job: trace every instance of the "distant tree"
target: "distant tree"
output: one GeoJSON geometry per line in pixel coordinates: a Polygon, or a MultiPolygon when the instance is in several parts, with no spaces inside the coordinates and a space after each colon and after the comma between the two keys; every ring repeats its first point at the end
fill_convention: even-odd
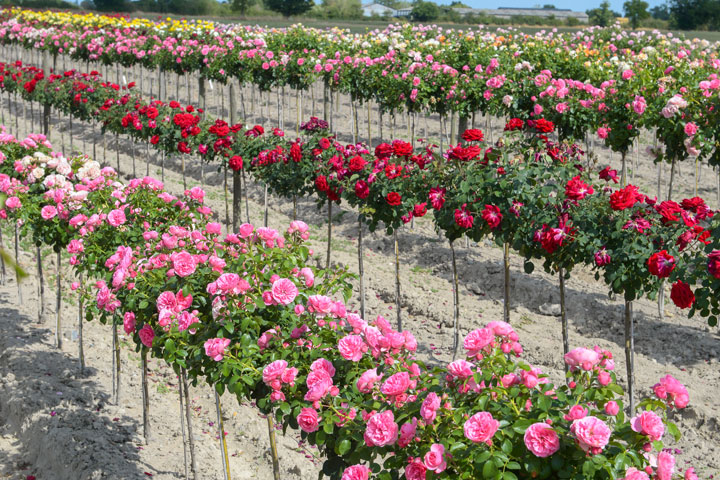
{"type": "Polygon", "coordinates": [[[314,4],[313,0],[265,0],[265,4],[269,10],[277,12],[281,14],[286,18],[291,16],[300,15],[310,10],[314,4]]]}
{"type": "Polygon", "coordinates": [[[462,2],[457,0],[453,0],[449,5],[450,8],[472,8],[462,2]]]}
{"type": "Polygon", "coordinates": [[[589,17],[589,23],[593,25],[597,25],[605,27],[611,25],[614,21],[615,18],[619,16],[619,14],[617,14],[610,9],[610,4],[608,0],[604,0],[600,5],[600,7],[586,11],[589,17]]]}
{"type": "Polygon", "coordinates": [[[102,11],[126,11],[130,9],[129,4],[124,0],[94,0],[94,3],[97,10],[102,11]]]}
{"type": "Polygon", "coordinates": [[[360,0],[323,0],[320,10],[321,16],[325,18],[338,19],[355,19],[363,17],[362,6],[360,0]]]}
{"type": "Polygon", "coordinates": [[[373,3],[381,4],[390,8],[397,9],[401,7],[402,2],[398,0],[375,0],[373,3]]]}
{"type": "Polygon", "coordinates": [[[245,15],[249,9],[255,2],[255,0],[232,0],[231,4],[231,8],[234,12],[238,12],[242,15],[245,15]]]}
{"type": "Polygon", "coordinates": [[[650,17],[650,13],[648,11],[649,4],[643,0],[627,0],[623,7],[625,15],[629,20],[632,28],[635,29],[639,26],[640,22],[645,19],[650,17]]]}
{"type": "Polygon", "coordinates": [[[436,20],[440,14],[440,10],[438,6],[434,3],[429,1],[419,0],[414,3],[411,14],[412,19],[416,21],[420,21],[424,22],[436,20]]]}
{"type": "Polygon", "coordinates": [[[649,10],[652,18],[660,20],[664,20],[666,21],[670,19],[670,11],[668,5],[664,4],[665,5],[661,5],[653,7],[649,10]]]}
{"type": "Polygon", "coordinates": [[[556,6],[552,4],[546,4],[541,8],[546,9],[552,9],[552,10],[556,9],[556,6]]]}
{"type": "Polygon", "coordinates": [[[717,30],[720,26],[720,6],[718,0],[671,0],[669,8],[671,16],[670,20],[673,27],[684,30],[693,30],[700,29],[717,30]]]}

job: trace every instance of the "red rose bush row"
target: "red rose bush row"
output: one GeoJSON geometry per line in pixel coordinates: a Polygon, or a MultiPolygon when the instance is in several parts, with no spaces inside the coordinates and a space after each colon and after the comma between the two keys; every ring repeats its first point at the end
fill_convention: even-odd
{"type": "MultiPolygon", "coordinates": [[[[452,146],[441,158],[429,144],[417,155],[410,143],[399,141],[377,146],[373,156],[363,145],[341,145],[329,136],[326,122],[314,118],[301,127],[307,138],[290,140],[277,128],[268,136],[260,125],[248,128],[202,117],[190,106],[183,108],[177,103],[147,102],[117,86],[101,81],[96,74],[82,75],[72,71],[46,78],[43,72],[32,67],[3,65],[1,87],[11,91],[19,89],[28,98],[64,108],[81,118],[101,120],[107,129],[147,140],[170,154],[196,153],[208,161],[218,156],[235,170],[243,167],[244,158],[252,159],[248,168],[273,191],[287,198],[318,192],[320,202],[345,200],[357,207],[372,230],[382,222],[389,232],[432,209],[437,227],[452,240],[464,234],[476,240],[491,233],[498,243],[508,243],[527,259],[542,258],[548,271],[563,267],[568,272],[580,262],[596,267],[612,290],[632,301],[644,293],[654,297],[666,275],[647,276],[651,255],[664,248],[674,260],[683,252],[684,265],[694,265],[703,261],[698,245],[710,245],[708,224],[712,214],[701,199],[659,202],[639,193],[633,185],[613,193],[609,185],[617,180],[617,173],[606,167],[598,176],[608,184],[592,186],[590,178],[580,165],[583,153],[576,145],[551,142],[546,135],[555,130],[554,123],[542,118],[525,122],[517,117],[508,121],[504,138],[494,146],[486,145],[481,130],[466,131],[463,145],[452,146]],[[67,91],[78,91],[71,103],[67,104],[67,91]]],[[[714,273],[706,269],[685,266],[672,275],[675,293],[671,297],[680,308],[690,307],[689,315],[699,312],[714,326],[720,311],[712,299],[714,273]],[[698,291],[699,308],[695,308],[689,280],[680,275],[691,271],[696,282],[706,287],[698,291]]],[[[526,270],[532,271],[532,263],[526,260],[526,270]]],[[[714,255],[718,248],[712,247],[707,254],[714,255]]]]}
{"type": "Polygon", "coordinates": [[[120,323],[142,353],[148,351],[219,389],[255,401],[262,411],[273,411],[284,427],[299,428],[310,443],[319,446],[328,458],[322,470],[334,479],[393,478],[402,470],[407,479],[437,478],[649,478],[670,479],[675,472],[673,454],[663,449],[663,439],[679,432],[665,417],[669,409],[686,407],[689,399],[683,386],[668,376],[654,387],[657,398],[645,400],[631,419],[622,414],[622,389],[616,384],[612,353],[599,349],[576,348],[564,358],[571,370],[567,385],[553,386],[539,369],[519,360],[523,348],[511,325],[498,321],[471,332],[463,342],[466,357],[442,367],[428,366],[414,356],[418,345],[410,332],[396,332],[382,316],[370,322],[349,311],[343,301],[332,298],[340,291],[350,296],[347,274],[342,270],[317,271],[305,265],[310,252],[302,243],[308,236],[308,225],[296,220],[284,234],[244,223],[236,233],[221,235],[221,225],[210,221],[211,210],[203,205],[204,192],[196,187],[178,198],[164,191],[160,182],[148,177],[120,184],[114,171],[83,156],[69,159],[52,152],[43,136],[32,136],[20,142],[4,133],[0,137],[2,191],[8,198],[1,215],[19,223],[55,249],[65,248],[71,255],[70,264],[87,279],[85,285],[72,285],[92,304],[90,317],[120,323]],[[35,230],[66,232],[66,236],[38,236],[35,230]]]}

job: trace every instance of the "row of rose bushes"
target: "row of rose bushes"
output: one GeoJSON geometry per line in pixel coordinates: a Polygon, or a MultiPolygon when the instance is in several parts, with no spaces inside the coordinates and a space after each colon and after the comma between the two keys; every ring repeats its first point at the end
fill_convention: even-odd
{"type": "Polygon", "coordinates": [[[401,141],[379,145],[372,154],[362,145],[341,145],[329,134],[327,122],[315,118],[301,126],[303,139],[290,139],[277,127],[268,133],[260,126],[231,125],[174,102],[146,101],[133,92],[133,85],[122,87],[102,81],[96,73],[82,74],[72,71],[46,77],[44,71],[28,66],[0,64],[0,88],[21,94],[27,99],[54,106],[81,119],[100,122],[105,130],[122,133],[147,142],[169,154],[200,156],[204,162],[219,158],[234,170],[246,168],[278,195],[289,198],[317,193],[320,202],[344,200],[356,208],[373,231],[381,222],[389,232],[432,209],[436,228],[452,241],[464,235],[478,241],[490,234],[498,244],[509,244],[526,259],[526,271],[532,271],[531,258],[543,259],[546,271],[571,270],[582,263],[595,269],[612,291],[631,301],[645,294],[654,298],[668,276],[673,283],[672,299],[679,308],[689,308],[690,317],[697,312],[715,326],[720,309],[715,293],[720,286],[718,222],[712,222],[713,213],[699,197],[676,202],[652,200],[632,185],[615,192],[609,185],[618,181],[617,172],[604,168],[597,183],[581,165],[584,152],[574,144],[552,142],[548,137],[557,128],[550,120],[509,120],[502,141],[490,146],[479,129],[464,132],[464,145],[452,146],[440,156],[435,145],[422,145],[416,153],[411,144],[401,141]]]}
{"type": "Polygon", "coordinates": [[[38,244],[70,252],[70,266],[86,280],[72,285],[88,304],[88,321],[120,322],[142,355],[148,352],[217,389],[255,402],[262,412],[272,412],[284,428],[300,428],[302,437],[326,454],[323,474],[345,480],[400,478],[401,470],[408,480],[435,478],[551,478],[646,479],[697,478],[693,469],[676,473],[675,457],[663,441],[680,433],[666,417],[669,410],[685,408],[690,400],[685,387],[668,375],[653,387],[655,397],[641,401],[638,411],[625,416],[611,351],[577,348],[564,357],[570,369],[566,384],[552,385],[540,369],[518,359],[523,351],[517,334],[509,324],[495,321],[468,334],[464,341],[465,358],[443,366],[427,365],[415,356],[418,345],[411,332],[395,332],[384,318],[362,319],[334,296],[342,291],[346,300],[352,294],[343,269],[317,270],[308,266],[308,225],[296,220],[285,233],[244,223],[238,231],[222,235],[220,225],[211,221],[212,211],[204,205],[204,192],[198,186],[177,197],[165,192],[160,181],[147,177],[120,184],[114,171],[84,156],[66,158],[52,151],[45,137],[35,134],[21,141],[4,132],[0,136],[0,190],[7,197],[0,216],[18,224],[38,244]]]}
{"type": "Polygon", "coordinates": [[[192,73],[224,83],[234,79],[263,91],[289,86],[302,91],[318,81],[361,102],[376,101],[383,112],[456,112],[465,118],[476,112],[504,118],[547,118],[557,123],[559,136],[580,141],[593,133],[615,151],[627,153],[643,130],[656,133],[662,147],[650,153],[655,161],[674,161],[694,157],[718,163],[717,143],[718,99],[720,61],[716,57],[717,46],[706,41],[687,41],[657,32],[626,32],[617,27],[602,29],[595,27],[565,34],[550,32],[529,36],[517,32],[457,31],[431,26],[391,25],[384,31],[355,36],[338,30],[321,31],[298,26],[284,30],[205,23],[159,22],[13,9],[5,12],[0,25],[0,41],[32,51],[46,51],[55,56],[66,54],[80,62],[96,61],[108,66],[138,66],[183,74],[192,73]]]}

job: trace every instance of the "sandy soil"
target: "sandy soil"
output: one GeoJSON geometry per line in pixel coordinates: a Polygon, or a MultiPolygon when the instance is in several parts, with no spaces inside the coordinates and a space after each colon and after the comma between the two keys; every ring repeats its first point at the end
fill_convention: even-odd
{"type": "MultiPolygon", "coordinates": [[[[151,364],[151,399],[153,438],[148,446],[142,444],[140,373],[138,356],[128,348],[123,349],[123,386],[120,405],[111,405],[110,328],[86,323],[85,335],[88,375],[78,376],[76,309],[69,297],[63,311],[63,334],[66,340],[62,353],[53,348],[54,323],[49,318],[41,325],[37,324],[36,278],[31,278],[23,284],[25,302],[18,306],[16,288],[11,278],[0,293],[0,478],[24,479],[26,475],[55,479],[134,478],[184,478],[183,442],[180,430],[177,379],[169,368],[155,360],[151,364]]],[[[703,319],[688,319],[669,303],[660,318],[656,303],[644,299],[635,303],[637,385],[640,396],[646,395],[661,376],[671,373],[690,389],[691,405],[675,418],[685,436],[675,447],[682,451],[678,466],[694,465],[703,479],[720,473],[717,434],[720,430],[718,408],[720,339],[717,328],[709,329],[703,319]]],[[[448,362],[452,340],[452,288],[449,244],[435,235],[430,218],[400,231],[403,325],[417,335],[422,359],[435,362],[448,362]]],[[[542,273],[539,267],[531,276],[523,273],[521,258],[512,256],[512,321],[526,350],[525,358],[559,379],[562,372],[560,322],[552,313],[559,301],[556,277],[542,273]]],[[[580,268],[566,285],[571,347],[599,345],[615,353],[618,372],[624,372],[622,302],[608,298],[606,287],[580,268]]],[[[456,247],[461,288],[461,334],[502,316],[502,251],[489,243],[467,246],[461,241],[456,247]]],[[[266,423],[253,408],[226,396],[223,401],[233,478],[272,478],[266,423]]],[[[365,260],[368,315],[382,314],[395,321],[393,241],[383,233],[366,234],[365,260]]],[[[222,479],[222,472],[212,389],[200,385],[191,391],[195,413],[193,420],[201,479],[222,479]]],[[[357,269],[357,216],[345,208],[333,215],[333,262],[357,269]]],[[[282,478],[315,478],[318,467],[311,450],[299,447],[296,434],[279,435],[282,478]]],[[[318,211],[311,199],[300,200],[297,216],[311,224],[317,262],[325,262],[327,211],[318,211]]],[[[208,189],[208,202],[224,221],[223,179],[214,166],[205,166],[202,178],[208,189]]],[[[630,177],[649,194],[656,193],[657,168],[642,154],[630,177]]],[[[102,161],[102,141],[95,131],[73,122],[73,146],[90,153],[95,139],[97,156],[102,161]]],[[[285,228],[292,214],[291,202],[270,198],[269,227],[285,228]]],[[[694,165],[680,165],[674,198],[694,194],[694,165]]],[[[249,210],[251,222],[263,223],[262,188],[249,181],[249,210]]],[[[699,193],[715,206],[717,174],[701,166],[699,193]]],[[[167,160],[164,177],[169,191],[178,192],[184,187],[179,165],[167,160]]],[[[70,148],[68,119],[54,122],[51,140],[56,147],[70,148]]],[[[348,132],[352,123],[348,101],[341,97],[342,105],[334,116],[336,128],[348,132]]],[[[131,144],[121,139],[119,148],[122,173],[132,172],[131,144]]],[[[620,157],[594,147],[600,164],[612,163],[619,170],[620,157]]],[[[294,97],[284,107],[287,131],[294,130],[294,97]]],[[[145,173],[145,146],[135,148],[138,175],[145,173]]],[[[200,184],[200,167],[187,166],[188,186],[200,184]]],[[[115,140],[108,136],[107,163],[116,166],[115,140]]],[[[155,155],[149,155],[151,175],[162,175],[155,155]]],[[[398,116],[396,130],[399,136],[407,132],[406,122],[398,116]]],[[[429,118],[429,133],[437,137],[439,121],[429,118]]],[[[259,106],[262,111],[270,110],[268,125],[276,122],[275,109],[259,106]]],[[[22,263],[34,272],[34,259],[26,254],[22,263]]],[[[649,134],[644,136],[640,151],[652,141],[649,134]]],[[[46,260],[46,271],[55,272],[51,259],[46,260]]],[[[386,123],[383,131],[388,138],[392,128],[386,123]]],[[[247,89],[244,93],[247,109],[251,103],[247,89]]],[[[27,131],[20,118],[19,129],[23,134],[27,131]]],[[[662,172],[666,186],[669,167],[662,172]]],[[[172,83],[167,87],[172,96],[175,89],[172,83]]],[[[276,107],[274,93],[269,106],[276,107]]]]}

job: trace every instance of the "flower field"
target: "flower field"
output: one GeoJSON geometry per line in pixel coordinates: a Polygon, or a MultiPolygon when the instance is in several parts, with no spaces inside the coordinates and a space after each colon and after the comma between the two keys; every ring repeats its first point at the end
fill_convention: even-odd
{"type": "MultiPolygon", "coordinates": [[[[40,320],[43,312],[42,249],[51,249],[67,272],[57,275],[56,345],[63,347],[62,289],[79,306],[79,352],[84,369],[83,323],[110,325],[113,401],[117,406],[129,365],[122,366],[120,329],[139,360],[141,420],[146,441],[150,443],[152,400],[147,381],[150,358],[164,362],[179,378],[182,426],[192,428],[189,385],[208,384],[214,391],[220,420],[220,396],[234,396],[268,415],[273,475],[281,477],[274,431],[295,435],[318,450],[322,475],[342,479],[517,478],[690,479],[717,473],[705,457],[714,450],[696,445],[691,459],[682,460],[681,433],[697,441],[706,429],[684,432],[696,389],[675,379],[684,370],[658,350],[664,366],[653,379],[643,358],[635,369],[635,332],[646,328],[648,301],[657,301],[664,324],[666,290],[682,325],[707,333],[696,345],[704,361],[716,360],[720,275],[720,227],[710,200],[699,197],[717,159],[718,61],[716,44],[612,29],[522,37],[518,32],[458,31],[396,26],[364,36],[298,27],[282,30],[8,10],[0,17],[2,121],[0,179],[5,201],[1,215],[15,236],[15,259],[23,238],[36,246],[40,320]],[[533,320],[517,313],[535,293],[518,292],[519,278],[540,276],[559,301],[560,324],[533,331],[556,346],[552,354],[526,349],[523,334],[533,320]],[[440,277],[450,303],[439,306],[405,292],[435,292],[412,281],[402,262],[436,268],[437,251],[425,259],[401,251],[407,234],[450,247],[440,277]],[[569,286],[577,278],[616,299],[614,327],[573,318],[580,295],[569,286]],[[490,283],[472,274],[470,251],[494,245],[502,251],[501,267],[490,283]],[[478,321],[470,294],[480,280],[501,305],[478,321]],[[632,182],[649,161],[658,172],[657,196],[632,182]],[[439,349],[415,318],[441,312],[439,349]],[[267,196],[292,205],[290,216],[271,222],[267,196]],[[638,143],[649,134],[654,140],[649,158],[640,159],[638,143]],[[319,242],[310,223],[321,222],[326,211],[327,235],[319,242]],[[251,223],[248,197],[262,192],[264,213],[258,203],[251,223]],[[343,250],[334,222],[344,237],[353,228],[353,248],[343,250]],[[152,151],[159,161],[161,181],[150,175],[152,151]],[[59,150],[47,139],[58,127],[62,133],[59,150]],[[137,178],[136,156],[145,159],[146,176],[137,178]],[[106,156],[108,139],[115,143],[115,167],[106,156]],[[678,173],[694,163],[695,183],[678,173]],[[381,260],[363,265],[373,248],[381,260]],[[607,161],[608,149],[619,154],[620,163],[607,161]],[[388,296],[369,299],[370,288],[388,296]],[[350,111],[337,108],[344,94],[350,111]],[[350,131],[339,131],[344,114],[350,131]],[[217,172],[206,179],[204,165],[217,172]],[[386,242],[395,253],[381,254],[386,242]]],[[[193,434],[189,430],[186,475],[199,479],[193,434]]],[[[222,434],[222,472],[229,478],[233,463],[222,434]]],[[[716,407],[703,389],[703,409],[716,407]]]]}

